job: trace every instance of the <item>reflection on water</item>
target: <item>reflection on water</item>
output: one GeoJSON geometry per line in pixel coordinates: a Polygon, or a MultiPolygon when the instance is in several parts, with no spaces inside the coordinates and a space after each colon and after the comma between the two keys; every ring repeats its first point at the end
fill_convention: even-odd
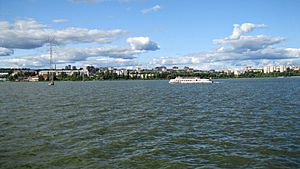
{"type": "Polygon", "coordinates": [[[171,85],[166,81],[108,81],[86,82],[57,82],[55,86],[49,86],[45,83],[0,83],[0,168],[129,168],[195,168],[199,167],[218,168],[254,167],[261,168],[300,168],[300,148],[299,144],[300,134],[300,78],[291,78],[275,79],[239,79],[217,80],[221,83],[211,84],[171,85]]]}

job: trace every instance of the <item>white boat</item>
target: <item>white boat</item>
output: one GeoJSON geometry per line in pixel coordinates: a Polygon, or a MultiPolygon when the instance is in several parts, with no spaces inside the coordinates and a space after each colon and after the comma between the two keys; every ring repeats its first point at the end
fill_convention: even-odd
{"type": "Polygon", "coordinates": [[[203,83],[212,83],[214,82],[210,79],[204,79],[195,77],[189,78],[176,77],[175,79],[172,79],[168,82],[171,84],[188,84],[203,83]]]}

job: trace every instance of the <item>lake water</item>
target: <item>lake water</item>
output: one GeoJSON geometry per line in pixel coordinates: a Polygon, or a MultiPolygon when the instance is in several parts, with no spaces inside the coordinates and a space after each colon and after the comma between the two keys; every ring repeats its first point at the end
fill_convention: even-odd
{"type": "Polygon", "coordinates": [[[263,79],[236,79],[216,80],[221,83],[207,84],[171,85],[166,81],[104,81],[82,82],[58,82],[53,86],[49,86],[45,83],[21,83],[9,82],[0,83],[0,168],[171,168],[300,168],[300,78],[268,78],[263,79]]]}

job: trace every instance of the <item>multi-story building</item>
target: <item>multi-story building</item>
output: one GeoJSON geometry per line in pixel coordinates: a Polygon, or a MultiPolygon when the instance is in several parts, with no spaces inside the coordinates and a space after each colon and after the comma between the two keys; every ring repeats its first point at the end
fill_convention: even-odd
{"type": "Polygon", "coordinates": [[[233,71],[231,70],[225,70],[223,71],[225,75],[226,73],[228,75],[233,73],[233,71]]]}
{"type": "Polygon", "coordinates": [[[263,73],[271,73],[277,71],[276,66],[267,66],[263,67],[263,73]]]}
{"type": "Polygon", "coordinates": [[[234,70],[234,75],[238,76],[245,73],[245,70],[234,70]]]}
{"type": "Polygon", "coordinates": [[[40,70],[38,74],[40,76],[48,75],[50,73],[54,73],[56,75],[66,74],[67,76],[71,76],[76,73],[81,74],[85,73],[84,72],[83,70],[69,70],[61,69],[58,69],[54,70],[40,70]]]}
{"type": "Polygon", "coordinates": [[[300,66],[295,66],[291,67],[292,70],[296,71],[300,71],[300,66]]]}
{"type": "Polygon", "coordinates": [[[280,73],[281,72],[283,72],[287,71],[287,67],[285,65],[281,65],[279,68],[280,73]]]}

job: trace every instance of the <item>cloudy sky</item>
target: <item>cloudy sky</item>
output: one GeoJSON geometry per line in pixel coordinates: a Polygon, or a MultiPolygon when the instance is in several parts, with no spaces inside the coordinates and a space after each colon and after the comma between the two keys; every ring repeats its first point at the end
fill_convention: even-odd
{"type": "Polygon", "coordinates": [[[205,70],[212,69],[233,69],[248,66],[258,67],[268,65],[300,65],[300,0],[253,0],[249,1],[237,0],[209,0],[205,1],[193,0],[186,1],[178,0],[73,0],[0,0],[0,67],[14,67],[45,68],[49,67],[49,41],[54,42],[54,61],[59,69],[69,64],[81,67],[88,65],[103,67],[110,66],[132,68],[136,67],[151,68],[158,66],[165,66],[169,67],[176,66],[182,67],[187,66],[205,70]]]}

